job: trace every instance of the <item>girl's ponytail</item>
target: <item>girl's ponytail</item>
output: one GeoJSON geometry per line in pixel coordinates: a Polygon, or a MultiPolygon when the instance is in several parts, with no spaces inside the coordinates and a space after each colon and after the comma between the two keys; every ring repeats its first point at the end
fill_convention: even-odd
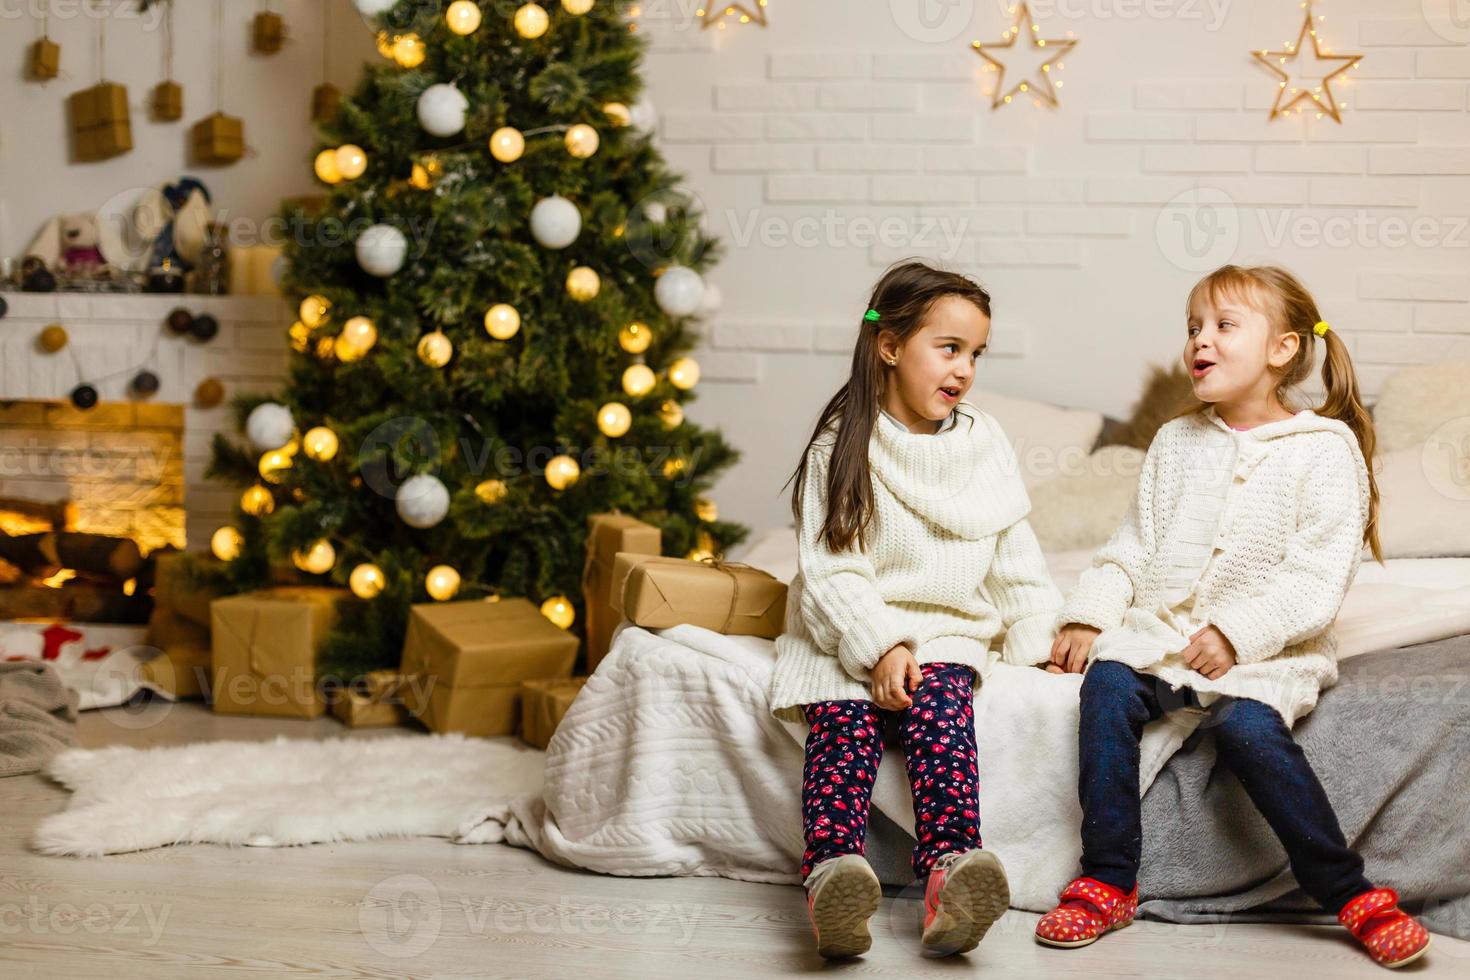
{"type": "Polygon", "coordinates": [[[1373,460],[1376,447],[1376,434],[1371,416],[1360,398],[1358,381],[1347,345],[1324,323],[1321,334],[1325,347],[1321,374],[1325,397],[1323,404],[1315,410],[1317,414],[1337,419],[1346,424],[1356,435],[1364,458],[1367,462],[1370,497],[1369,513],[1364,538],[1375,559],[1382,561],[1382,552],[1378,533],[1379,493],[1373,469],[1373,460]]]}

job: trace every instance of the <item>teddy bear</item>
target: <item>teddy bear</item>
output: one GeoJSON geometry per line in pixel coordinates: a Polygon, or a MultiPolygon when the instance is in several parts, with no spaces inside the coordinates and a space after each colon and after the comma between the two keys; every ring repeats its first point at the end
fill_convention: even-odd
{"type": "Polygon", "coordinates": [[[117,254],[108,241],[103,225],[93,213],[77,212],[54,217],[45,225],[32,243],[26,254],[40,259],[48,269],[71,278],[102,278],[113,263],[108,256],[117,254]]]}

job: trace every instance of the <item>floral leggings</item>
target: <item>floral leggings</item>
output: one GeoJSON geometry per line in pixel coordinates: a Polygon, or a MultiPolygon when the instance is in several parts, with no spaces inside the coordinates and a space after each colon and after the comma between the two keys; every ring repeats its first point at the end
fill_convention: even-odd
{"type": "Polygon", "coordinates": [[[866,700],[825,701],[803,706],[810,729],[806,740],[803,791],[803,820],[806,845],[801,870],[803,881],[820,862],[846,853],[864,854],[870,798],[883,752],[883,723],[888,716],[897,715],[913,799],[917,842],[911,862],[916,877],[924,878],[940,855],[980,848],[977,755],[973,719],[974,670],[955,664],[930,663],[921,665],[923,678],[908,708],[893,712],[866,700]]]}

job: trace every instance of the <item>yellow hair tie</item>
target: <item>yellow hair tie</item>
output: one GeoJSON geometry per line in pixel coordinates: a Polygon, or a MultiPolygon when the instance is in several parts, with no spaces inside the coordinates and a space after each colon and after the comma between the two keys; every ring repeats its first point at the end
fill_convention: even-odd
{"type": "Polygon", "coordinates": [[[1329,323],[1325,321],[1318,321],[1313,328],[1315,334],[1319,337],[1325,336],[1326,333],[1331,329],[1329,323]]]}

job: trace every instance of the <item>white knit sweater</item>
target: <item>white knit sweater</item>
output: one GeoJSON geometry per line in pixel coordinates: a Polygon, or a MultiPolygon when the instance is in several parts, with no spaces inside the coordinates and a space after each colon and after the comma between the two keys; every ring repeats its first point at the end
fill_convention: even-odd
{"type": "Polygon", "coordinates": [[[1081,578],[1055,621],[1058,627],[1072,621],[1099,628],[1091,659],[1115,660],[1206,696],[1248,697],[1276,707],[1289,726],[1315,707],[1320,690],[1336,681],[1335,638],[1330,628],[1359,565],[1369,502],[1368,472],[1357,439],[1345,424],[1308,411],[1243,432],[1232,431],[1211,408],[1167,423],[1156,435],[1144,463],[1133,508],[1081,578]],[[1238,664],[1214,681],[1187,667],[1179,656],[1194,631],[1212,624],[1233,644],[1238,664]]]}
{"type": "Polygon", "coordinates": [[[981,679],[996,660],[1033,665],[1049,658],[1054,618],[1062,602],[1026,517],[1030,507],[1012,449],[994,418],[963,401],[957,408],[958,424],[937,434],[915,434],[879,418],[869,445],[874,510],[865,547],[833,552],[819,536],[827,510],[828,468],[836,429],[825,431],[808,452],[798,539],[798,572],[790,585],[784,633],[776,640],[777,659],[770,692],[771,712],[784,720],[802,721],[801,706],[824,700],[871,699],[870,670],[886,651],[906,642],[920,663],[945,662],[971,666],[981,679]],[[1004,633],[1003,646],[992,651],[992,641],[1004,633]]]}

